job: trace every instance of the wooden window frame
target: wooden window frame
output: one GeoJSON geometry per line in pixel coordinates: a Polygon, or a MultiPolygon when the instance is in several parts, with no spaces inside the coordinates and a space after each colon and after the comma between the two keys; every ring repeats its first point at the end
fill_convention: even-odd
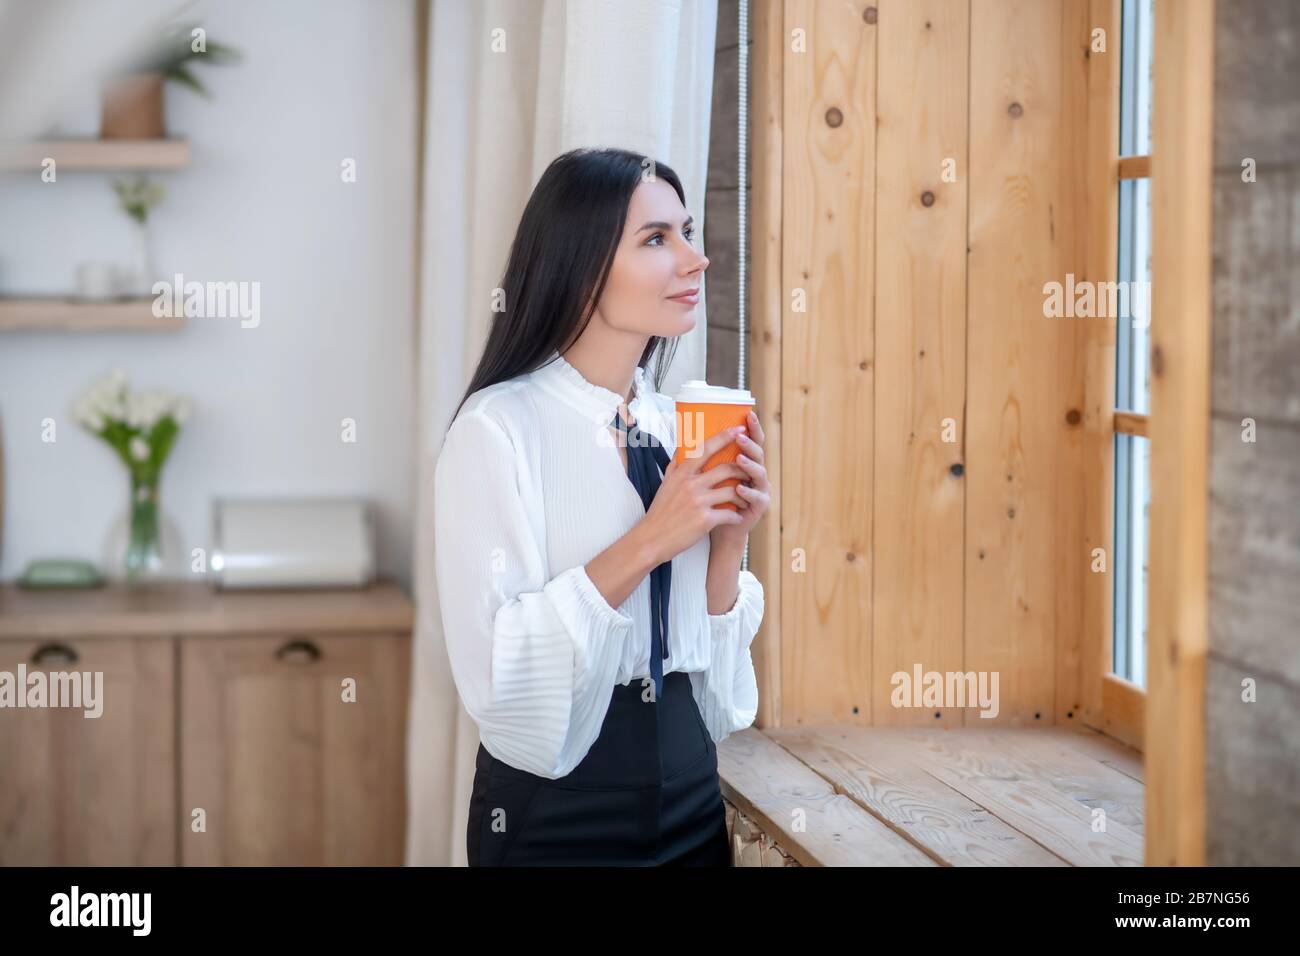
{"type": "MultiPolygon", "coordinates": [[[[1149,434],[1149,417],[1116,407],[1117,321],[1112,316],[1090,322],[1085,365],[1087,493],[1085,503],[1085,539],[1090,553],[1084,585],[1086,647],[1082,679],[1085,695],[1083,723],[1141,750],[1144,745],[1146,694],[1143,688],[1114,673],[1115,434],[1149,434]],[[1098,551],[1104,560],[1104,571],[1098,571],[1098,551]]],[[[1089,0],[1089,15],[1093,29],[1102,29],[1110,40],[1107,54],[1089,56],[1088,85],[1088,239],[1086,267],[1089,278],[1101,283],[1118,280],[1120,181],[1150,175],[1151,156],[1120,156],[1120,102],[1122,23],[1122,0],[1089,0]]]]}
{"type": "Polygon", "coordinates": [[[1155,90],[1153,102],[1152,209],[1152,283],[1162,294],[1153,297],[1150,441],[1152,498],[1150,520],[1150,553],[1162,556],[1151,564],[1148,579],[1148,673],[1144,744],[1146,768],[1145,856],[1147,865],[1205,865],[1205,672],[1208,643],[1208,507],[1212,290],[1212,241],[1215,0],[1155,0],[1155,90]]]}
{"type": "MultiPolygon", "coordinates": [[[[1085,368],[1087,405],[1085,533],[1089,549],[1102,548],[1110,566],[1114,553],[1114,434],[1141,435],[1151,441],[1149,549],[1148,597],[1147,689],[1113,673],[1113,574],[1090,572],[1085,582],[1084,722],[1143,751],[1146,770],[1145,856],[1147,865],[1203,865],[1205,860],[1204,695],[1208,594],[1208,452],[1212,250],[1211,245],[1214,0],[1154,0],[1153,146],[1151,156],[1119,156],[1119,56],[1092,56],[1089,63],[1088,274],[1098,281],[1116,281],[1117,266],[1119,182],[1149,175],[1151,182],[1152,282],[1150,415],[1115,408],[1116,321],[1095,321],[1089,327],[1085,368]]],[[[1121,0],[1090,0],[1090,20],[1119,46],[1121,0]]]]}

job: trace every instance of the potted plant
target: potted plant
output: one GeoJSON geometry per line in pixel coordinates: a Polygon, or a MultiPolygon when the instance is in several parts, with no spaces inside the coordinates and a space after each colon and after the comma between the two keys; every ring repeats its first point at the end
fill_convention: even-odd
{"type": "Polygon", "coordinates": [[[91,387],[74,405],[73,415],[85,428],[108,444],[129,470],[130,494],[126,519],[121,520],[110,539],[109,560],[110,575],[134,584],[182,576],[184,567],[179,535],[159,507],[160,474],[190,410],[188,401],[164,391],[130,391],[124,372],[117,368],[91,387]]]}
{"type": "Polygon", "coordinates": [[[163,103],[163,83],[172,80],[204,96],[210,96],[210,92],[190,70],[191,61],[202,60],[217,64],[239,60],[239,52],[233,48],[206,40],[206,33],[196,25],[172,28],[151,56],[134,71],[108,81],[104,90],[100,138],[141,139],[158,139],[166,136],[163,103]]]}

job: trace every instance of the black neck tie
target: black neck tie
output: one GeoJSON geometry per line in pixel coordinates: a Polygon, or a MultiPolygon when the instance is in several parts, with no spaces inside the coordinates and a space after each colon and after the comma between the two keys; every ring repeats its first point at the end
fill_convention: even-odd
{"type": "MultiPolygon", "coordinates": [[[[616,411],[612,424],[627,436],[626,446],[628,476],[640,496],[647,511],[662,481],[661,471],[667,469],[669,462],[668,454],[653,435],[640,431],[635,424],[629,426],[616,411]]],[[[668,643],[669,629],[669,600],[671,581],[671,560],[662,563],[651,571],[650,605],[651,615],[651,630],[650,669],[655,688],[655,701],[662,699],[663,662],[669,655],[668,643]]]]}

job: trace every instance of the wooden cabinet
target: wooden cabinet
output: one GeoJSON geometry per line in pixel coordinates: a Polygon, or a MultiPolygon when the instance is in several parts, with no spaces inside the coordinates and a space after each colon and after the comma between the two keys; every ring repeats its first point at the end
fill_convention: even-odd
{"type": "Polygon", "coordinates": [[[88,717],[86,708],[0,708],[0,865],[168,865],[176,860],[176,787],[174,650],[169,642],[146,638],[58,639],[0,641],[0,671],[17,676],[22,664],[28,673],[80,672],[103,675],[99,693],[102,713],[88,717]]]}
{"type": "Polygon", "coordinates": [[[100,717],[72,707],[0,708],[0,865],[401,865],[405,839],[405,743],[412,609],[400,588],[386,583],[361,591],[216,594],[204,585],[176,585],[139,593],[113,589],[61,594],[0,587],[0,672],[33,674],[102,675],[100,717]]]}
{"type": "Polygon", "coordinates": [[[300,635],[194,638],[181,641],[181,806],[186,825],[180,843],[183,864],[272,865],[401,865],[404,846],[404,733],[407,697],[409,642],[404,635],[300,635]]]}

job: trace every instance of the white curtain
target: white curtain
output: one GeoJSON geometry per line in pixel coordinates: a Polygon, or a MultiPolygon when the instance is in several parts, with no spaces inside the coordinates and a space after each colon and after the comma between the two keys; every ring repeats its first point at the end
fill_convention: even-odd
{"type": "MultiPolygon", "coordinates": [[[[433,562],[432,477],[443,434],[480,354],[489,327],[491,290],[499,284],[515,226],[535,182],[553,157],[578,146],[616,146],[643,153],[670,165],[681,177],[688,208],[702,234],[717,6],[715,0],[433,0],[428,21],[420,263],[417,529],[413,571],[417,611],[408,742],[408,865],[466,865],[465,826],[479,734],[457,696],[445,650],[433,562]]],[[[704,378],[706,321],[702,298],[697,327],[680,341],[664,392],[671,393],[683,379],[704,378]]]]}

